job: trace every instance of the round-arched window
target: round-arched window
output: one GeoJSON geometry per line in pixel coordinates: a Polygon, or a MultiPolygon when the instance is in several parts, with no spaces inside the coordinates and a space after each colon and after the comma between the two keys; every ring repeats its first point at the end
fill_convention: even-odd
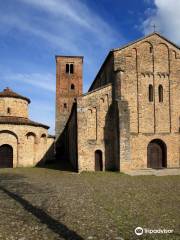
{"type": "Polygon", "coordinates": [[[163,86],[161,85],[160,84],[158,88],[159,98],[159,102],[163,102],[163,86]]]}
{"type": "Polygon", "coordinates": [[[73,84],[71,84],[71,90],[75,90],[75,85],[73,84]]]}

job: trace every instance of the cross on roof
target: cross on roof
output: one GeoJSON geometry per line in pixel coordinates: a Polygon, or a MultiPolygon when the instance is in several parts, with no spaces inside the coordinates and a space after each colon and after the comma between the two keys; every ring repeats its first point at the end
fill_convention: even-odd
{"type": "Polygon", "coordinates": [[[156,29],[156,25],[154,24],[150,26],[154,27],[153,28],[155,33],[156,29]]]}

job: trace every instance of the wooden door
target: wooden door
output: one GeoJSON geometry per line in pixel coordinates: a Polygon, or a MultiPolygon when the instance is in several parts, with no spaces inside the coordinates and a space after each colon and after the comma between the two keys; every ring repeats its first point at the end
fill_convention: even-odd
{"type": "Polygon", "coordinates": [[[159,169],[157,168],[162,168],[163,156],[163,150],[161,146],[158,143],[154,142],[153,142],[148,145],[148,152],[147,156],[148,158],[148,162],[147,167],[152,168],[159,169]]]}
{"type": "Polygon", "coordinates": [[[13,166],[13,150],[11,146],[9,145],[2,145],[0,148],[0,168],[12,168],[13,166]]]}

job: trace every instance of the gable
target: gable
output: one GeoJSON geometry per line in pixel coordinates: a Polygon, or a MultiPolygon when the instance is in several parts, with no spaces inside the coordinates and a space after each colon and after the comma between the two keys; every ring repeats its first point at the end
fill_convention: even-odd
{"type": "Polygon", "coordinates": [[[113,52],[118,51],[131,47],[133,48],[134,47],[137,45],[141,44],[143,42],[153,41],[154,42],[158,41],[168,45],[177,50],[179,50],[180,49],[179,46],[163,36],[158,33],[154,32],[156,33],[153,33],[137,40],[130,43],[122,47],[118,48],[112,49],[113,52]]]}

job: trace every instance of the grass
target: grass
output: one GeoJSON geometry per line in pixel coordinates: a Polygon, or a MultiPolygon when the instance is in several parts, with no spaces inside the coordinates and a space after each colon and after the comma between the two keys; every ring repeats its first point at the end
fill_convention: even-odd
{"type": "Polygon", "coordinates": [[[1,210],[4,205],[4,211],[0,211],[0,239],[18,239],[25,236],[25,239],[111,239],[168,239],[180,239],[180,210],[179,206],[180,198],[180,176],[165,176],[161,177],[151,176],[136,176],[132,177],[127,175],[114,172],[84,173],[79,174],[51,169],[35,168],[23,168],[19,169],[4,169],[0,170],[0,197],[1,210]],[[145,234],[138,238],[134,232],[134,228],[139,227],[153,229],[174,229],[174,234],[145,234]],[[16,231],[11,227],[13,221],[16,231]],[[22,232],[22,223],[23,222],[24,229],[22,232]],[[9,234],[9,228],[13,230],[9,234]]]}

